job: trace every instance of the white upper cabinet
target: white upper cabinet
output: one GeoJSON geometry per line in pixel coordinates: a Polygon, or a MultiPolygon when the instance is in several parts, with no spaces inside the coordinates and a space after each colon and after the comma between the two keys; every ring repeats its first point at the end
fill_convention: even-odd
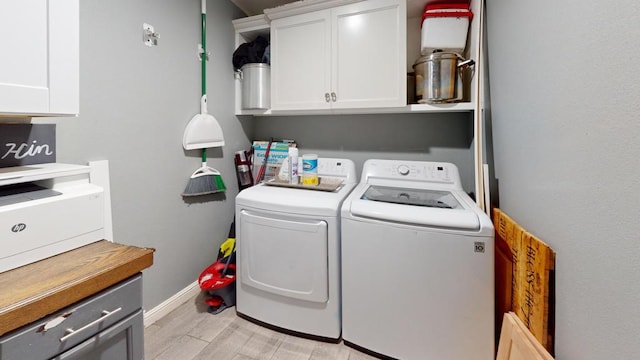
{"type": "Polygon", "coordinates": [[[79,108],[79,0],[21,0],[0,2],[0,48],[2,52],[0,59],[0,116],[38,116],[77,115],[79,108]]]}
{"type": "Polygon", "coordinates": [[[331,91],[331,10],[323,10],[310,13],[273,20],[271,24],[271,110],[327,109],[331,107],[331,102],[325,100],[331,91]]]}
{"type": "Polygon", "coordinates": [[[463,100],[459,102],[433,103],[416,103],[415,97],[407,98],[407,85],[415,92],[417,86],[408,80],[407,72],[413,72],[413,64],[420,58],[422,17],[426,0],[304,0],[264,10],[264,14],[233,21],[236,32],[236,46],[254,40],[258,34],[270,39],[271,45],[271,105],[270,109],[242,109],[240,105],[241,96],[240,81],[236,81],[236,114],[261,116],[282,115],[353,114],[458,112],[475,112],[474,116],[478,116],[480,78],[483,60],[480,51],[482,4],[482,0],[469,0],[474,17],[470,24],[464,58],[475,60],[475,70],[465,75],[463,100]]]}
{"type": "Polygon", "coordinates": [[[331,84],[333,108],[389,107],[406,105],[406,2],[402,0],[374,0],[340,7],[333,11],[332,35],[332,79],[331,84]],[[337,94],[333,100],[333,93],[337,94]]]}
{"type": "Polygon", "coordinates": [[[370,108],[406,106],[406,2],[402,0],[370,0],[319,11],[277,19],[271,21],[271,110],[304,110],[370,108]]]}

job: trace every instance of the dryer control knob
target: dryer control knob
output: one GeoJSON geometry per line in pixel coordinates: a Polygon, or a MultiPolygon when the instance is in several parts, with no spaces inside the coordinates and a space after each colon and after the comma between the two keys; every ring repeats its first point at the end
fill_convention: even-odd
{"type": "Polygon", "coordinates": [[[399,174],[405,176],[409,174],[410,170],[408,166],[404,165],[402,165],[398,166],[398,170],[397,168],[399,174]]]}

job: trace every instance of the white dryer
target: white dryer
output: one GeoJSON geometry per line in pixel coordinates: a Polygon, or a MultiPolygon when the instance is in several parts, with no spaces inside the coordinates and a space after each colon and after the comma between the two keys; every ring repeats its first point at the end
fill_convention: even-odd
{"type": "Polygon", "coordinates": [[[273,186],[262,184],[241,191],[236,198],[237,269],[238,267],[236,309],[239,314],[282,329],[329,340],[339,339],[341,334],[340,293],[340,209],[344,200],[357,184],[355,166],[352,160],[342,159],[318,158],[318,174],[322,179],[327,177],[343,179],[342,186],[331,192],[273,186]]]}
{"type": "Polygon", "coordinates": [[[454,164],[431,162],[380,160],[369,160],[364,163],[361,181],[344,203],[342,209],[342,261],[343,341],[382,355],[405,360],[443,359],[488,360],[494,358],[494,228],[489,218],[462,189],[458,171],[454,164]]]}

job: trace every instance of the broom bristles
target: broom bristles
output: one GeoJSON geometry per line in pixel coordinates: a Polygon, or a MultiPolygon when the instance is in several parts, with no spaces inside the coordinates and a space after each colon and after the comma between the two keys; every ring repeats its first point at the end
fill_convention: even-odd
{"type": "Polygon", "coordinates": [[[186,197],[191,196],[198,196],[216,193],[225,191],[226,187],[221,176],[216,174],[207,174],[205,175],[201,175],[190,178],[188,183],[182,195],[186,197]]]}

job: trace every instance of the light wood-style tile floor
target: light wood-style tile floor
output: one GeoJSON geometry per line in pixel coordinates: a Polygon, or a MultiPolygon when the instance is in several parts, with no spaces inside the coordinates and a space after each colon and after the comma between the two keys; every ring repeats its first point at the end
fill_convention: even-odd
{"type": "Polygon", "coordinates": [[[217,315],[207,314],[207,307],[203,301],[203,295],[198,295],[153,324],[145,328],[145,360],[316,360],[367,360],[376,358],[346,346],[341,342],[337,344],[311,340],[267,329],[237,316],[234,307],[225,310],[217,315]]]}

